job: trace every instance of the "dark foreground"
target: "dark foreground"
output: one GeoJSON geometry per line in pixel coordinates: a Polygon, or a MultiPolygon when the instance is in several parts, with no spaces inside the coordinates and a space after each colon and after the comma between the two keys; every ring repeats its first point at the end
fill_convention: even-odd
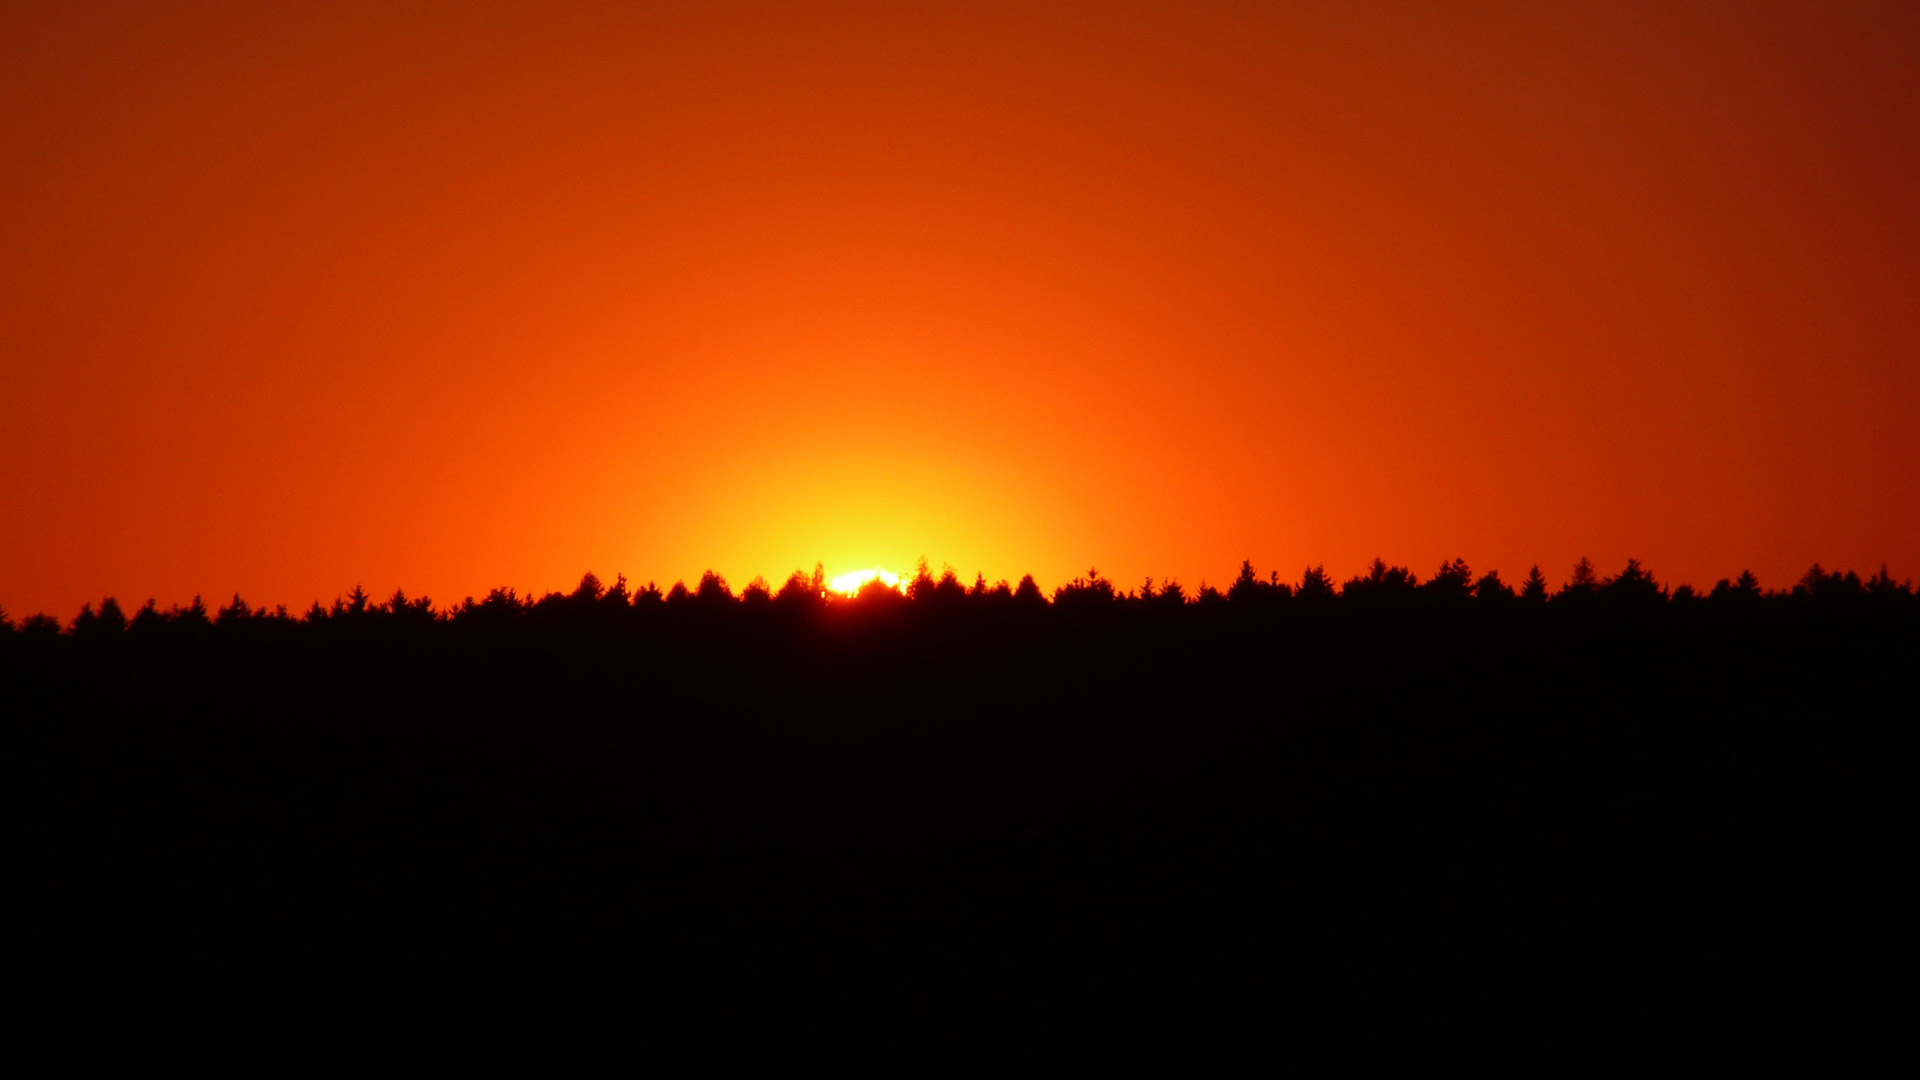
{"type": "Polygon", "coordinates": [[[1121,1071],[1179,1075],[1424,1072],[1448,1065],[1527,1073],[1689,1073],[1714,1060],[1850,1075],[1912,1057],[1920,935],[1916,881],[1916,688],[1920,643],[1912,616],[1564,614],[1215,612],[1159,619],[1084,618],[1058,611],[950,622],[903,610],[794,620],[722,614],[649,630],[468,634],[400,630],[9,643],[0,656],[4,693],[9,942],[17,1049],[59,1072],[332,1075],[471,1067],[696,1075],[871,1071],[900,1075],[1121,1071]]]}

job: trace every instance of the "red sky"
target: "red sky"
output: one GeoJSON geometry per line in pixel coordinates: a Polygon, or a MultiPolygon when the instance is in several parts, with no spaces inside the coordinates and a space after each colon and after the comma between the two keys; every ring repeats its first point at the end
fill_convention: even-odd
{"type": "Polygon", "coordinates": [[[70,616],[84,600],[244,596],[297,606],[362,585],[452,600],[496,586],[567,587],[586,569],[667,583],[713,566],[731,579],[915,562],[1054,584],[1094,565],[1129,585],[1145,574],[1224,583],[1244,556],[1294,578],[1309,560],[1345,577],[1376,554],[1424,573],[1451,556],[1516,578],[1536,561],[1557,581],[1582,554],[1609,570],[1637,555],[1665,580],[1706,584],[1747,567],[1783,586],[1811,564],[1920,573],[1920,5],[1882,4],[1596,4],[730,5],[8,3],[0,25],[0,608],[70,616]]]}

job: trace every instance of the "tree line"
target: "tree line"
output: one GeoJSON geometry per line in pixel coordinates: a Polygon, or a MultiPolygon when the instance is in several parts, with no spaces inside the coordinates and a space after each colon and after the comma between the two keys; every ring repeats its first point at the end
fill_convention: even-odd
{"type": "Polygon", "coordinates": [[[1892,579],[1884,565],[1872,575],[1827,570],[1816,564],[1787,589],[1766,589],[1750,570],[1701,591],[1688,584],[1668,587],[1633,558],[1618,572],[1604,576],[1584,557],[1561,585],[1550,585],[1537,564],[1515,585],[1494,570],[1477,576],[1462,558],[1445,562],[1424,579],[1410,569],[1375,558],[1365,572],[1337,582],[1320,564],[1306,567],[1298,580],[1282,580],[1278,572],[1261,573],[1246,559],[1224,590],[1203,582],[1191,592],[1175,579],[1147,579],[1127,589],[1093,568],[1046,594],[1031,575],[989,584],[983,574],[966,584],[950,566],[935,575],[925,561],[900,589],[875,579],[850,597],[829,589],[821,564],[810,573],[797,570],[776,588],[758,576],[736,593],[721,574],[706,570],[692,587],[680,580],[664,591],[654,581],[635,589],[622,574],[610,585],[589,571],[572,591],[524,595],[509,586],[443,606],[399,589],[382,602],[360,587],[326,605],[316,601],[303,612],[251,605],[239,595],[213,609],[201,597],[163,609],[152,598],[130,614],[114,596],[86,604],[67,623],[40,612],[17,623],[0,609],[0,639],[100,638],[198,630],[368,625],[500,627],[511,624],[621,624],[696,612],[753,611],[977,612],[1272,611],[1284,609],[1372,609],[1612,611],[1920,611],[1912,581],[1892,579]]]}
{"type": "Polygon", "coordinates": [[[8,959],[29,993],[15,1026],[68,1071],[359,1072],[450,1063],[551,1071],[557,1054],[676,1075],[777,1075],[799,1060],[830,1060],[841,1074],[988,1073],[1012,1057],[1073,1073],[1266,1074],[1291,1063],[1338,1074],[1634,1072],[1652,1055],[1725,1063],[1731,1046],[1774,1068],[1863,1074],[1912,1044],[1910,972],[1920,968],[1920,866],[1915,857],[1920,608],[1911,583],[1816,568],[1782,589],[1745,574],[1703,590],[1667,586],[1636,561],[1609,575],[1585,560],[1557,585],[1536,569],[1512,584],[1453,559],[1426,576],[1381,560],[1342,582],[1316,566],[1287,581],[1246,561],[1223,587],[1117,583],[1091,570],[1053,590],[922,568],[902,584],[834,595],[820,570],[736,589],[715,572],[667,589],[587,574],[573,590],[529,596],[504,588],[454,604],[361,590],[309,609],[90,604],[68,623],[40,615],[0,636],[0,786],[9,800],[0,853],[17,882],[8,959]]]}

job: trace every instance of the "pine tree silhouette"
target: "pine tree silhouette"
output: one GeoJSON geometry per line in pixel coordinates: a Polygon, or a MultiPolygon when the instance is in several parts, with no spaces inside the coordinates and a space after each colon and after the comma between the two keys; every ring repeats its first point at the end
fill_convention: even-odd
{"type": "Polygon", "coordinates": [[[1538,565],[1530,566],[1528,575],[1519,592],[1519,599],[1531,605],[1542,605],[1550,598],[1548,586],[1538,565]]]}
{"type": "Polygon", "coordinates": [[[1029,607],[1046,604],[1046,600],[1032,576],[1029,574],[1022,577],[1013,592],[1012,599],[1018,603],[1029,607]]]}
{"type": "Polygon", "coordinates": [[[1333,600],[1337,594],[1332,581],[1322,565],[1313,565],[1306,568],[1299,586],[1295,593],[1298,598],[1309,603],[1324,603],[1333,600]]]}

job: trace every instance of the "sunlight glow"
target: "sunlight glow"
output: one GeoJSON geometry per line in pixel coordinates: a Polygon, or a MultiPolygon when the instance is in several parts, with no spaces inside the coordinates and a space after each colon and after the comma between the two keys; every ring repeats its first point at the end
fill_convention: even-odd
{"type": "Polygon", "coordinates": [[[829,584],[833,591],[850,597],[856,595],[863,586],[876,579],[901,592],[905,591],[899,576],[887,570],[878,567],[851,571],[834,577],[829,584]]]}

